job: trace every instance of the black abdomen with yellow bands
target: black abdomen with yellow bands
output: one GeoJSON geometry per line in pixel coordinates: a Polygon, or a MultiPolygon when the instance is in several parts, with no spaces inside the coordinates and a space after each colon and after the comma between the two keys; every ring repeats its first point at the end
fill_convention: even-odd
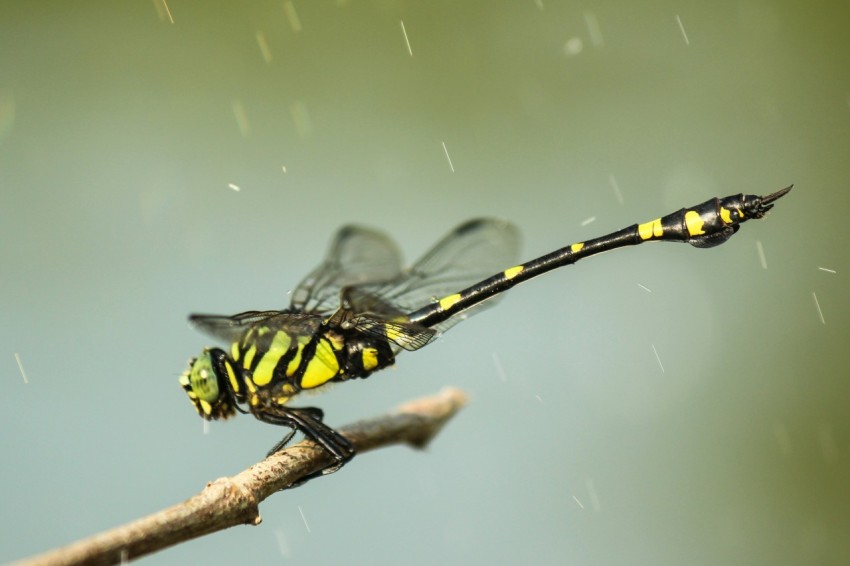
{"type": "MultiPolygon", "coordinates": [[[[334,456],[335,464],[317,474],[334,472],[356,453],[350,441],[322,422],[323,412],[316,408],[290,408],[288,401],[302,391],[320,388],[329,383],[365,377],[394,363],[397,351],[420,349],[463,317],[519,283],[599,253],[651,241],[683,241],[699,248],[713,247],[727,241],[746,220],[761,218],[791,187],[766,196],[741,194],[713,200],[644,223],[636,224],[601,237],[575,243],[528,262],[513,265],[518,237],[514,227],[503,221],[484,219],[470,221],[455,229],[411,267],[403,270],[396,246],[386,235],[364,228],[349,225],[337,232],[325,261],[294,289],[289,309],[277,311],[251,311],[232,316],[192,315],[189,320],[198,328],[230,344],[229,350],[210,348],[191,361],[180,382],[201,417],[211,420],[249,412],[262,421],[299,430],[334,456]]],[[[271,450],[281,449],[291,437],[290,433],[271,450]]]]}
{"type": "Polygon", "coordinates": [[[772,203],[790,191],[791,186],[764,197],[740,194],[719,199],[715,198],[690,208],[683,209],[652,221],[633,225],[601,237],[570,245],[525,263],[510,268],[468,288],[442,298],[410,314],[409,319],[427,327],[438,324],[479,303],[520,283],[562,266],[570,265],[583,258],[622,247],[653,241],[667,241],[686,242],[698,248],[707,248],[719,245],[728,240],[739,228],[740,224],[748,220],[761,218],[773,207],[772,203]]]}

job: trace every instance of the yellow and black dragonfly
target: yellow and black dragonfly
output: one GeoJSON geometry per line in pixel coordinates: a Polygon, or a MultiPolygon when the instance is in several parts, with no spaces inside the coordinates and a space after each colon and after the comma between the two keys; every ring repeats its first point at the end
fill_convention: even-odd
{"type": "Polygon", "coordinates": [[[762,218],[775,202],[791,190],[791,186],[766,196],[740,194],[722,198],[714,198],[645,223],[633,225],[601,237],[576,243],[515,266],[519,239],[517,229],[505,220],[475,219],[455,228],[412,266],[403,269],[399,250],[388,236],[364,227],[345,226],[336,233],[324,262],[295,287],[288,309],[246,312],[232,316],[191,314],[190,322],[203,332],[230,344],[229,349],[209,348],[191,362],[179,381],[199,414],[206,420],[225,419],[239,412],[249,413],[264,422],[292,429],[268,454],[281,450],[298,430],[332,454],[335,463],[316,475],[335,472],[355,455],[355,449],[348,440],[323,422],[323,412],[316,407],[296,408],[288,405],[300,392],[351,379],[364,377],[393,364],[400,350],[413,351],[423,347],[460,320],[490,304],[505,291],[526,280],[593,255],[619,248],[654,241],[686,242],[698,248],[710,248],[726,242],[746,220],[762,218]]]}

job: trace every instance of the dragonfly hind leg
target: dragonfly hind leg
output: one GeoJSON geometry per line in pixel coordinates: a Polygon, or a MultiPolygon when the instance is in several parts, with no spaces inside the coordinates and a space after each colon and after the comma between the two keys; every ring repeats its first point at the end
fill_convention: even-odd
{"type": "Polygon", "coordinates": [[[311,407],[301,408],[290,408],[278,407],[274,413],[266,411],[259,418],[263,421],[272,424],[288,427],[292,429],[282,440],[275,444],[267,455],[271,455],[281,450],[289,443],[296,432],[300,431],[309,439],[318,444],[328,452],[334,459],[334,463],[304,478],[298,485],[310,479],[338,471],[344,465],[354,457],[356,450],[349,440],[327,425],[322,422],[324,414],[320,409],[311,407]]]}

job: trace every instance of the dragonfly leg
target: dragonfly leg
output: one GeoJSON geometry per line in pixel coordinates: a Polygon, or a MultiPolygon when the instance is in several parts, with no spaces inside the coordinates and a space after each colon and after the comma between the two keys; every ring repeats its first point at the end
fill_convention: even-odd
{"type": "Polygon", "coordinates": [[[268,423],[288,427],[292,429],[288,434],[269,451],[269,455],[278,452],[290,442],[296,431],[302,432],[306,437],[324,448],[334,459],[334,463],[306,477],[295,485],[300,485],[310,479],[335,472],[352,459],[355,454],[356,450],[349,440],[327,425],[322,422],[323,413],[320,409],[311,407],[301,408],[277,407],[274,412],[265,411],[257,418],[268,423]]]}

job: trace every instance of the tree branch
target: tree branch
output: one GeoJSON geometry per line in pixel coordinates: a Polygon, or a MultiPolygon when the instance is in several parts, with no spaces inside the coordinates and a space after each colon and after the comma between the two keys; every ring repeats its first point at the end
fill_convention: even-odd
{"type": "MultiPolygon", "coordinates": [[[[240,524],[258,525],[261,521],[258,504],[272,494],[289,486],[308,475],[331,464],[333,459],[321,448],[309,441],[303,441],[271,456],[232,477],[220,478],[208,484],[200,493],[181,503],[130,523],[37,556],[17,562],[17,566],[105,565],[118,563],[142,556],[181,542],[240,524]]],[[[342,428],[338,431],[353,443],[359,453],[402,442],[418,448],[424,448],[444,425],[466,402],[466,395],[458,389],[448,388],[436,395],[404,404],[391,413],[342,428]]]]}

